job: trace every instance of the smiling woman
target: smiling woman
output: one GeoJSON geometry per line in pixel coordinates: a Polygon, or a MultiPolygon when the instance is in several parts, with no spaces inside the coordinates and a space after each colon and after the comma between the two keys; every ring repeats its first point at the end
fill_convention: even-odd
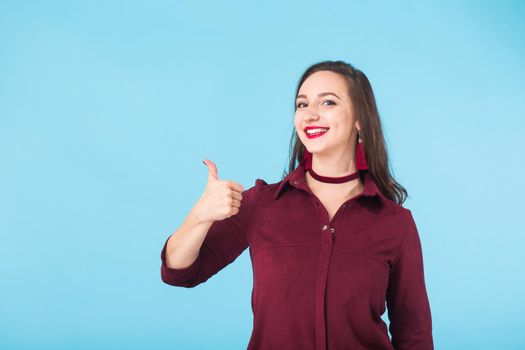
{"type": "MultiPolygon", "coordinates": [[[[292,134],[291,144],[294,144],[288,171],[293,171],[296,162],[304,160],[307,169],[323,169],[324,175],[337,176],[353,170],[368,170],[384,194],[390,199],[402,205],[407,195],[406,189],[395,181],[389,171],[388,158],[380,120],[372,88],[365,74],[351,65],[341,61],[328,61],[313,65],[305,71],[297,86],[294,117],[295,130],[305,131],[292,134]],[[330,130],[325,134],[309,134],[308,129],[323,128],[330,130]],[[312,158],[312,152],[317,155],[312,158]],[[358,140],[363,144],[356,144],[358,140]]],[[[315,170],[310,170],[306,177],[313,183],[311,174],[316,174],[315,170]]]]}
{"type": "Polygon", "coordinates": [[[208,160],[209,177],[206,190],[179,229],[167,239],[161,253],[161,278],[167,284],[184,287],[194,287],[204,282],[236,259],[245,249],[249,248],[253,271],[252,307],[255,323],[247,349],[282,349],[433,350],[431,310],[426,290],[421,242],[411,211],[402,206],[407,191],[388,173],[388,159],[378,113],[370,83],[364,74],[349,64],[341,61],[325,61],[314,65],[305,71],[297,87],[289,173],[280,182],[269,184],[262,179],[256,179],[255,185],[245,190],[237,183],[218,179],[216,166],[208,160]],[[390,324],[388,328],[381,318],[387,308],[390,324]]]}

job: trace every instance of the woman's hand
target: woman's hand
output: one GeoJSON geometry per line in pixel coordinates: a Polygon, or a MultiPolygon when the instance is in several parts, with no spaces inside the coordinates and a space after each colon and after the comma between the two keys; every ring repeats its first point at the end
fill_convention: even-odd
{"type": "Polygon", "coordinates": [[[216,165],[210,160],[206,160],[204,162],[208,169],[208,179],[205,190],[194,207],[195,212],[200,222],[210,222],[222,220],[238,213],[241,203],[242,197],[241,192],[244,190],[242,185],[236,182],[225,180],[219,180],[216,165]]]}

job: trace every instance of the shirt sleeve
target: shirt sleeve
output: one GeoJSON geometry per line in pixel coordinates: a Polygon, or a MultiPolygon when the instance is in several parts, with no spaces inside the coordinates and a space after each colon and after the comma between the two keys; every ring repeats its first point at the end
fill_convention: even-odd
{"type": "Polygon", "coordinates": [[[166,263],[166,257],[167,243],[171,235],[167,238],[161,252],[161,278],[164,283],[171,285],[189,288],[194,287],[206,281],[212,276],[231,263],[248,247],[248,234],[254,221],[257,196],[264,181],[265,180],[257,179],[255,185],[241,193],[243,197],[241,206],[237,214],[223,220],[213,222],[208,231],[201,247],[197,258],[192,264],[184,268],[178,269],[168,267],[166,263]]]}
{"type": "Polygon", "coordinates": [[[387,305],[389,321],[389,328],[392,338],[392,344],[396,350],[433,350],[432,324],[430,307],[425,284],[423,257],[420,239],[417,228],[410,210],[406,209],[407,220],[403,227],[405,233],[396,258],[391,265],[387,295],[387,305]]]}

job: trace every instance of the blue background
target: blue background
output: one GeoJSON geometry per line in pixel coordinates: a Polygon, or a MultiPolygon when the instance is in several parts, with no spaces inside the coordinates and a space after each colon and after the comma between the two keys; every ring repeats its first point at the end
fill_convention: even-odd
{"type": "Polygon", "coordinates": [[[260,177],[271,183],[279,181],[287,165],[289,140],[293,129],[293,102],[295,86],[305,68],[323,59],[344,60],[364,71],[374,87],[395,178],[410,192],[404,207],[411,208],[422,240],[427,286],[432,311],[435,349],[524,349],[523,315],[525,310],[523,171],[525,96],[525,7],[521,1],[286,2],[214,1],[3,1],[0,5],[0,349],[246,349],[252,327],[250,300],[252,277],[248,250],[208,282],[192,289],[171,287],[160,280],[160,252],[166,238],[179,226],[204,189],[208,171],[201,161],[207,157],[217,164],[220,178],[238,181],[248,189],[260,177]]]}

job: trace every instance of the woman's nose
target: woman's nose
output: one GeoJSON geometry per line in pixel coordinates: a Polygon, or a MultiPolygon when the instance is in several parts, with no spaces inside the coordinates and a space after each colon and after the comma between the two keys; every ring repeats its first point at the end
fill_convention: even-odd
{"type": "Polygon", "coordinates": [[[306,115],[305,119],[308,121],[315,120],[319,119],[319,115],[316,113],[308,113],[304,114],[306,115]]]}
{"type": "Polygon", "coordinates": [[[314,120],[319,118],[318,111],[318,107],[317,107],[314,105],[308,105],[307,108],[305,115],[308,121],[309,120],[314,120]]]}

